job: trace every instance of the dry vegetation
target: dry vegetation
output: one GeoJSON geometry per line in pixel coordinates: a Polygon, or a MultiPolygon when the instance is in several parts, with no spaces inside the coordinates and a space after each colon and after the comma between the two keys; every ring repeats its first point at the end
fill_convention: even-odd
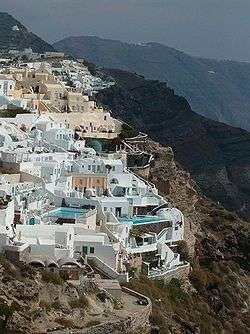
{"type": "MultiPolygon", "coordinates": [[[[249,311],[250,281],[249,271],[250,267],[250,226],[235,215],[227,211],[221,206],[198,194],[195,189],[195,185],[188,174],[175,164],[171,156],[166,157],[166,151],[158,146],[155,164],[151,171],[151,180],[161,187],[163,195],[170,199],[172,204],[182,210],[186,218],[186,229],[185,234],[190,248],[190,236],[195,235],[193,251],[190,255],[186,242],[179,243],[178,248],[183,260],[189,260],[191,264],[191,271],[189,277],[184,281],[173,280],[165,284],[161,281],[151,281],[142,277],[131,281],[130,287],[150,297],[153,304],[152,323],[160,328],[160,334],[174,333],[227,334],[250,334],[250,315],[249,311]]],[[[152,144],[153,150],[158,145],[152,144]]]]}

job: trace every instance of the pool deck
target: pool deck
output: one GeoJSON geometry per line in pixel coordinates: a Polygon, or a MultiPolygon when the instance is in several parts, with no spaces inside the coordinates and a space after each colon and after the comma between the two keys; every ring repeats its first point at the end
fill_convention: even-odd
{"type": "Polygon", "coordinates": [[[80,217],[84,215],[91,210],[89,209],[72,208],[68,207],[61,207],[50,210],[43,215],[45,217],[53,217],[69,219],[74,219],[80,217]]]}
{"type": "Polygon", "coordinates": [[[155,223],[163,222],[165,220],[155,216],[135,216],[131,218],[125,217],[120,217],[119,216],[118,221],[122,223],[126,223],[136,225],[144,225],[148,224],[155,223]]]}

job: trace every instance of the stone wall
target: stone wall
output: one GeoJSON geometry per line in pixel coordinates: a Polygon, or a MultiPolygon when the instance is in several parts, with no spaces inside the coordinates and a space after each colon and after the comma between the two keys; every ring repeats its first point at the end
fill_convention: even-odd
{"type": "Polygon", "coordinates": [[[0,173],[3,174],[16,174],[20,173],[20,164],[16,163],[12,163],[0,161],[0,173]]]}
{"type": "Polygon", "coordinates": [[[173,278],[182,279],[186,279],[189,274],[190,270],[190,264],[186,264],[186,265],[179,267],[176,268],[168,271],[164,274],[160,276],[150,277],[148,278],[157,280],[164,279],[164,281],[169,281],[173,278]]]}
{"type": "Polygon", "coordinates": [[[31,248],[29,245],[27,248],[26,246],[23,250],[19,251],[18,251],[14,249],[12,250],[13,247],[9,249],[6,246],[5,253],[6,257],[8,260],[16,265],[19,265],[21,261],[22,262],[26,262],[27,258],[29,258],[31,250],[31,248]]]}

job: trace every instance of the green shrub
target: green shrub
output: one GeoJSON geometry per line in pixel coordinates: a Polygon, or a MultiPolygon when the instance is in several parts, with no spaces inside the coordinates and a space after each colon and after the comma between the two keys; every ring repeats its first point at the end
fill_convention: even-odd
{"type": "Polygon", "coordinates": [[[62,308],[61,302],[59,300],[55,300],[51,305],[51,309],[52,308],[56,310],[61,310],[62,308]]]}
{"type": "Polygon", "coordinates": [[[41,302],[40,300],[39,306],[43,309],[47,311],[50,311],[52,307],[51,303],[47,302],[42,300],[41,302]]]}
{"type": "Polygon", "coordinates": [[[13,306],[10,306],[5,303],[1,303],[0,306],[0,316],[4,316],[8,317],[12,315],[14,313],[15,309],[13,306]]]}
{"type": "Polygon", "coordinates": [[[135,267],[131,267],[128,269],[129,277],[135,277],[136,271],[137,273],[137,268],[135,267]]]}
{"type": "Polygon", "coordinates": [[[221,297],[223,302],[226,307],[232,309],[234,305],[234,301],[232,299],[229,294],[225,293],[220,295],[222,296],[221,297]]]}
{"type": "Polygon", "coordinates": [[[193,269],[189,275],[189,277],[193,285],[196,289],[197,290],[201,292],[202,290],[203,292],[206,286],[207,279],[207,275],[206,274],[203,270],[196,268],[194,269],[193,269]]]}
{"type": "Polygon", "coordinates": [[[205,316],[201,321],[199,325],[200,325],[201,333],[204,334],[209,334],[214,333],[212,324],[211,323],[205,316]]]}
{"type": "Polygon", "coordinates": [[[183,241],[179,241],[178,244],[177,252],[180,254],[180,259],[183,261],[191,262],[190,261],[189,251],[186,241],[182,240],[183,241]]]}
{"type": "Polygon", "coordinates": [[[124,138],[131,138],[135,137],[140,133],[131,126],[125,123],[122,124],[121,137],[124,138]]]}
{"type": "Polygon", "coordinates": [[[98,325],[99,323],[100,325],[100,321],[98,320],[91,320],[87,322],[85,326],[86,328],[98,325]]]}
{"type": "Polygon", "coordinates": [[[59,285],[63,284],[63,280],[60,276],[59,274],[47,271],[42,271],[42,280],[46,283],[53,283],[51,284],[59,285]]]}
{"type": "Polygon", "coordinates": [[[64,318],[57,318],[56,317],[55,322],[61,325],[65,328],[73,328],[74,326],[74,321],[70,319],[64,318]]]}
{"type": "Polygon", "coordinates": [[[8,276],[8,275],[20,281],[24,280],[23,279],[23,277],[19,269],[10,262],[7,260],[6,256],[2,253],[0,253],[0,263],[4,268],[4,276],[8,276]]]}
{"type": "Polygon", "coordinates": [[[82,296],[78,299],[75,299],[70,301],[69,304],[73,309],[76,308],[87,308],[89,306],[89,302],[86,296],[82,296]]]}
{"type": "Polygon", "coordinates": [[[167,327],[168,324],[166,323],[165,318],[163,312],[159,309],[154,309],[150,317],[150,323],[154,326],[158,327],[160,331],[160,334],[169,334],[167,327]]]}
{"type": "Polygon", "coordinates": [[[171,302],[172,303],[176,304],[181,303],[188,301],[188,294],[182,290],[184,289],[181,288],[181,284],[179,280],[175,278],[173,278],[167,285],[166,287],[169,299],[171,302]]]}

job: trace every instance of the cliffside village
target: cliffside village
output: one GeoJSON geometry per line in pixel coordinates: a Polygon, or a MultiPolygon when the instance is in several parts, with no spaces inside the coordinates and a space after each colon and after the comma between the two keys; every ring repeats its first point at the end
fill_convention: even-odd
{"type": "Polygon", "coordinates": [[[184,226],[185,222],[183,214],[160,196],[155,185],[147,181],[146,175],[154,158],[142,150],[146,135],[140,134],[133,138],[126,139],[121,137],[122,123],[113,117],[111,111],[97,105],[94,99],[95,93],[114,84],[112,80],[102,79],[91,74],[83,61],[67,59],[62,53],[48,52],[42,55],[35,54],[29,49],[22,53],[14,51],[0,60],[0,252],[15,263],[23,262],[41,270],[45,270],[67,274],[69,279],[77,279],[87,263],[91,263],[94,268],[105,277],[116,280],[120,283],[128,282],[134,273],[141,273],[152,279],[161,279],[174,276],[179,270],[189,268],[189,264],[181,260],[177,250],[178,242],[184,239],[184,226]]]}

